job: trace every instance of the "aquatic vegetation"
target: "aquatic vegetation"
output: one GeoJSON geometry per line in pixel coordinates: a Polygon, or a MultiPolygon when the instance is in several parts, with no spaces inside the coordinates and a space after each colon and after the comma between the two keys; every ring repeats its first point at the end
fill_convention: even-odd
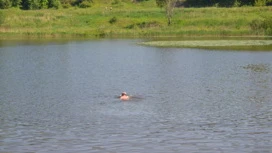
{"type": "Polygon", "coordinates": [[[270,66],[267,64],[250,64],[245,66],[242,68],[250,70],[254,72],[269,72],[270,70],[270,66]]]}
{"type": "Polygon", "coordinates": [[[196,48],[215,47],[232,47],[251,46],[267,46],[272,45],[272,40],[194,40],[190,41],[157,41],[143,42],[140,44],[144,45],[158,47],[181,47],[196,48]]]}

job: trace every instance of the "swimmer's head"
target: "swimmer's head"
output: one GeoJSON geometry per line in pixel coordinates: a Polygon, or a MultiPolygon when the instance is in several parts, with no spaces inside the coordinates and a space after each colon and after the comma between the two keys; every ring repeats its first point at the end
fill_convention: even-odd
{"type": "Polygon", "coordinates": [[[122,92],[121,95],[122,96],[124,96],[128,94],[126,92],[122,92]]]}

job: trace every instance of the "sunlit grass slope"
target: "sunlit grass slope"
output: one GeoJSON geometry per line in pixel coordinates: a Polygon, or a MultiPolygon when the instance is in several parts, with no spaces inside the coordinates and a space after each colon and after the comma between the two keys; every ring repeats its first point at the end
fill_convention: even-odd
{"type": "Polygon", "coordinates": [[[93,7],[84,9],[74,8],[54,10],[31,10],[27,11],[16,9],[0,10],[0,15],[2,19],[0,21],[0,35],[14,35],[51,37],[68,36],[105,37],[143,37],[166,36],[254,36],[258,35],[263,36],[263,32],[257,32],[251,29],[250,25],[253,20],[260,19],[260,20],[271,17],[272,7],[252,7],[230,8],[176,8],[173,16],[172,25],[168,26],[164,11],[164,9],[158,8],[153,0],[140,3],[131,3],[131,1],[127,1],[115,3],[107,1],[102,2],[95,1],[93,7]]]}

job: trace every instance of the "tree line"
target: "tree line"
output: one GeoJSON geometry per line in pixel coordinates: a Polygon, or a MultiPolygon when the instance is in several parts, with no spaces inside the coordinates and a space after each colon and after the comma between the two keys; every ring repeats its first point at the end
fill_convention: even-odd
{"type": "MultiPolygon", "coordinates": [[[[265,6],[272,5],[272,0],[156,0],[156,2],[157,6],[162,8],[164,7],[165,9],[168,25],[171,25],[172,15],[173,17],[173,11],[175,7],[212,7],[210,6],[217,7],[232,7],[249,6],[265,6]]],[[[267,25],[262,23],[260,24],[257,25],[267,25]]],[[[271,20],[269,20],[269,25],[272,25],[270,24],[271,20]]]]}
{"type": "MultiPolygon", "coordinates": [[[[26,10],[44,9],[51,8],[55,8],[57,9],[62,7],[63,8],[71,7],[75,6],[83,8],[91,7],[94,3],[93,0],[0,0],[0,9],[7,9],[13,7],[14,7],[26,10]]],[[[220,7],[229,7],[250,6],[265,6],[272,5],[272,0],[156,0],[157,5],[161,7],[162,7],[166,5],[168,1],[173,1],[175,2],[175,6],[190,7],[209,7],[213,6],[220,7]]],[[[137,3],[145,1],[153,1],[151,0],[124,0],[122,1],[137,3]]],[[[112,0],[112,4],[116,3],[120,3],[122,0],[117,0],[112,0]]]]}
{"type": "Polygon", "coordinates": [[[181,1],[185,7],[209,7],[213,6],[220,7],[232,7],[249,6],[265,6],[272,5],[272,0],[184,0],[186,1],[181,1]]]}
{"type": "Polygon", "coordinates": [[[0,9],[7,9],[12,7],[17,8],[19,8],[25,10],[34,10],[41,9],[56,8],[54,9],[62,8],[66,8],[70,7],[75,6],[83,8],[91,7],[93,3],[93,1],[91,0],[0,0],[0,9]]]}
{"type": "Polygon", "coordinates": [[[163,6],[169,1],[175,1],[176,5],[176,6],[189,7],[232,7],[249,6],[267,6],[272,5],[272,0],[156,0],[157,5],[161,7],[162,6],[163,6]]]}

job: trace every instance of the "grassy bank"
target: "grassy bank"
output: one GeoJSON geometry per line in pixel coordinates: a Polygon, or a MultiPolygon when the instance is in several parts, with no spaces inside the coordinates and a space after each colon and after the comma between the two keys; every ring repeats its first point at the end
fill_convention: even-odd
{"type": "Polygon", "coordinates": [[[0,10],[0,36],[16,36],[65,37],[69,36],[102,37],[143,37],[166,36],[263,36],[267,35],[264,30],[252,29],[252,22],[257,20],[261,21],[267,18],[272,18],[272,7],[251,7],[229,8],[176,8],[174,13],[172,25],[168,27],[165,15],[164,10],[157,7],[154,1],[149,1],[136,4],[128,3],[122,3],[115,5],[110,3],[98,4],[86,9],[74,8],[54,10],[31,10],[27,11],[16,9],[0,10]]]}

